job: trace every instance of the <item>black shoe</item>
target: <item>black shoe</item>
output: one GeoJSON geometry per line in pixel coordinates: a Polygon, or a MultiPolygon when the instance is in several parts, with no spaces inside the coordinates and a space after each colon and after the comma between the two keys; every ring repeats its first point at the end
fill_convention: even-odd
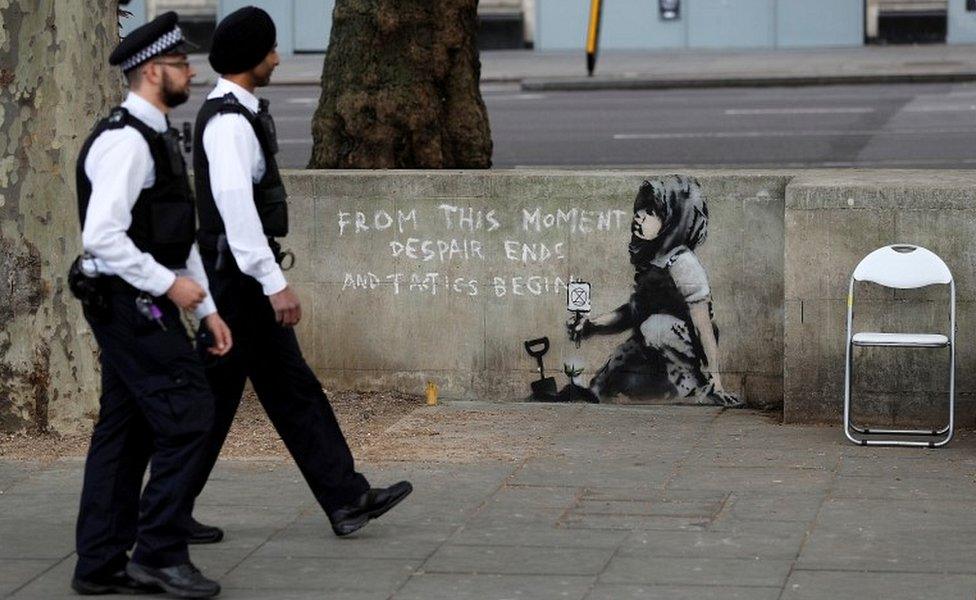
{"type": "Polygon", "coordinates": [[[210,598],[219,594],[221,589],[218,583],[203,576],[201,572],[191,563],[187,563],[171,567],[161,568],[156,568],[138,564],[130,561],[126,568],[127,574],[135,580],[144,584],[156,584],[168,593],[180,598],[210,598]]]}
{"type": "Polygon", "coordinates": [[[329,516],[335,535],[342,537],[351,534],[364,526],[371,519],[377,518],[398,504],[413,491],[412,485],[407,481],[403,481],[386,488],[373,488],[364,493],[355,503],[338,509],[329,516]]]}
{"type": "Polygon", "coordinates": [[[196,545],[209,544],[219,543],[224,537],[224,531],[218,527],[205,525],[200,523],[191,517],[190,522],[190,535],[187,543],[196,545]]]}
{"type": "Polygon", "coordinates": [[[71,583],[72,589],[80,595],[130,594],[134,595],[159,593],[163,591],[159,586],[152,584],[143,584],[128,576],[123,569],[107,577],[94,580],[86,580],[75,577],[71,583]]]}

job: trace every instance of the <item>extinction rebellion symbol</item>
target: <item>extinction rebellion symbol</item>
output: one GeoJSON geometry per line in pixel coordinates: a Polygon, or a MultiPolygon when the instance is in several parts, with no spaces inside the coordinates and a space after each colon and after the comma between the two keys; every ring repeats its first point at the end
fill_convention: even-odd
{"type": "Polygon", "coordinates": [[[568,284],[567,295],[568,302],[567,305],[567,310],[575,312],[589,312],[591,308],[590,284],[586,282],[572,282],[568,284]]]}

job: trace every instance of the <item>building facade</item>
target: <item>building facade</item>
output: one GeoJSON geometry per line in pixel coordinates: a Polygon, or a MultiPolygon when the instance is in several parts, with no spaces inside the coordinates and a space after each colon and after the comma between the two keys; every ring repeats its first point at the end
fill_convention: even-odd
{"type": "MultiPolygon", "coordinates": [[[[976,0],[603,0],[600,49],[794,48],[858,46],[867,43],[976,43],[976,0]]],[[[131,0],[127,7],[135,15],[124,22],[123,33],[164,10],[177,10],[189,25],[194,39],[207,40],[215,22],[230,12],[251,3],[269,11],[278,26],[280,52],[323,52],[327,49],[335,0],[131,0]]],[[[482,21],[478,43],[484,49],[536,47],[541,50],[581,50],[585,43],[591,0],[479,0],[479,13],[482,21]]]]}
{"type": "MultiPolygon", "coordinates": [[[[976,43],[976,0],[603,0],[600,49],[772,48],[832,47],[857,46],[869,43],[976,43]]],[[[583,48],[589,18],[590,0],[537,0],[536,47],[543,50],[568,50],[583,48]]]]}
{"type": "MultiPolygon", "coordinates": [[[[600,49],[762,48],[777,48],[823,46],[851,46],[864,44],[864,14],[861,0],[604,0],[600,38],[600,49]]],[[[552,50],[580,48],[585,37],[588,21],[589,1],[538,0],[537,40],[539,49],[552,50]]]]}
{"type": "MultiPolygon", "coordinates": [[[[207,39],[216,22],[232,11],[247,5],[255,5],[267,10],[277,25],[279,51],[286,54],[298,52],[324,52],[327,47],[332,24],[332,16],[335,0],[131,0],[125,8],[134,14],[123,22],[123,34],[163,11],[176,10],[190,31],[192,39],[207,39]]],[[[536,0],[480,0],[478,7],[481,24],[479,43],[482,49],[523,48],[532,46],[536,12],[536,0]]]]}

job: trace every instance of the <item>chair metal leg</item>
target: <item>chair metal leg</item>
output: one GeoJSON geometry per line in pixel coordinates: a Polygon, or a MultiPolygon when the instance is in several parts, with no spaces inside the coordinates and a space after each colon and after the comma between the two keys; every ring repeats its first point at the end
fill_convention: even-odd
{"type": "Polygon", "coordinates": [[[884,434],[893,435],[918,436],[938,436],[943,435],[950,430],[949,424],[940,429],[905,429],[901,430],[897,429],[867,428],[860,428],[851,423],[851,429],[858,434],[871,435],[880,435],[884,434]]]}
{"type": "Polygon", "coordinates": [[[949,421],[944,427],[937,429],[896,429],[859,427],[854,423],[851,409],[853,394],[853,387],[851,381],[853,366],[853,345],[848,335],[848,341],[845,374],[845,398],[844,409],[845,435],[853,443],[863,446],[889,446],[937,448],[945,446],[953,438],[954,412],[954,345],[950,345],[949,404],[949,421]],[[925,437],[942,439],[917,440],[870,439],[870,436],[880,436],[887,435],[925,437]]]}
{"type": "MultiPolygon", "coordinates": [[[[852,387],[851,383],[852,367],[852,350],[853,350],[851,338],[850,326],[848,326],[848,339],[846,353],[844,411],[844,429],[845,435],[852,443],[859,444],[862,442],[852,434],[851,403],[852,397],[852,387]]],[[[850,322],[850,315],[847,320],[850,322]]]]}

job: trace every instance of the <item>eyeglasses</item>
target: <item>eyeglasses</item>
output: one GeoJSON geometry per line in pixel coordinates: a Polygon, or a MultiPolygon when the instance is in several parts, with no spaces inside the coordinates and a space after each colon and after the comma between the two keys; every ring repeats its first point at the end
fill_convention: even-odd
{"type": "Polygon", "coordinates": [[[166,61],[158,60],[154,63],[157,64],[175,67],[182,70],[186,70],[190,68],[190,63],[187,61],[166,61]]]}

